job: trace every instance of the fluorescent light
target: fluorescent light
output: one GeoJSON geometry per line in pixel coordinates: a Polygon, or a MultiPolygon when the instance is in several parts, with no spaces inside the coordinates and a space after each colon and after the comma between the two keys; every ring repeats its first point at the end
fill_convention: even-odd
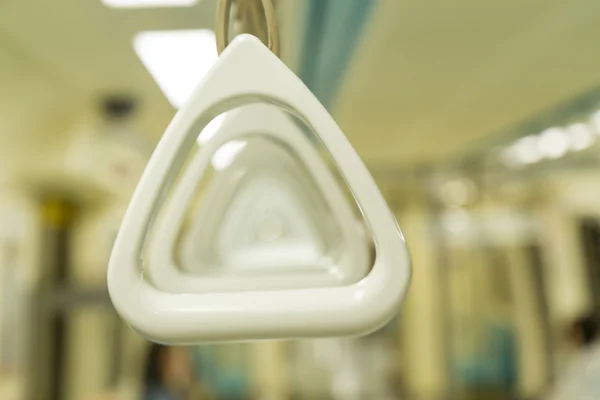
{"type": "Polygon", "coordinates": [[[567,129],[567,133],[569,137],[570,141],[570,145],[572,150],[577,151],[583,150],[590,147],[594,143],[594,138],[593,133],[591,129],[588,125],[581,123],[575,123],[577,124],[570,125],[567,129]]]}
{"type": "Polygon", "coordinates": [[[179,108],[185,103],[201,80],[215,63],[218,57],[215,42],[215,36],[212,30],[204,29],[202,30],[153,31],[140,32],[134,38],[134,49],[144,65],[153,77],[169,101],[175,108],[179,108]]]}
{"type": "Polygon", "coordinates": [[[104,5],[113,8],[139,8],[162,7],[186,7],[191,6],[197,3],[197,0],[100,0],[104,5]]]}
{"type": "Polygon", "coordinates": [[[514,146],[514,156],[519,163],[526,164],[532,164],[537,162],[541,160],[541,155],[538,149],[538,139],[534,136],[528,136],[518,140],[514,146]]]}
{"type": "Polygon", "coordinates": [[[540,134],[538,141],[538,147],[540,154],[547,158],[554,159],[562,157],[568,150],[570,146],[569,138],[561,128],[549,128],[540,134]]]}

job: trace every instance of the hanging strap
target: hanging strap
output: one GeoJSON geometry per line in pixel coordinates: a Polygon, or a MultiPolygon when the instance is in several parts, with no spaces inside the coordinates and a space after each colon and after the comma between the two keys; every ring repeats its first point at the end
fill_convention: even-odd
{"type": "MultiPolygon", "coordinates": [[[[279,40],[276,17],[275,11],[271,0],[261,0],[259,5],[259,0],[236,0],[239,16],[243,23],[248,27],[252,27],[256,30],[259,25],[261,10],[264,15],[264,19],[266,26],[267,40],[267,44],[269,48],[275,55],[279,56],[279,40]]],[[[217,48],[219,55],[229,43],[229,28],[231,8],[233,0],[218,0],[217,8],[216,29],[216,36],[217,48]]]]}

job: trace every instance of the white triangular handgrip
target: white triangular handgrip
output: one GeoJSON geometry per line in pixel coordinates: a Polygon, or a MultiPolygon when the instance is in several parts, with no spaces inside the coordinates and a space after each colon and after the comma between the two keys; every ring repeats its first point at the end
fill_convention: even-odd
{"type": "MultiPolygon", "coordinates": [[[[332,174],[304,133],[283,111],[273,106],[257,103],[248,105],[229,113],[216,135],[197,153],[167,204],[164,215],[157,221],[146,266],[149,275],[156,288],[172,292],[209,292],[330,286],[358,282],[369,270],[368,245],[364,233],[359,231],[352,209],[332,174]],[[325,213],[313,215],[318,210],[305,204],[302,218],[320,222],[326,228],[334,223],[338,229],[330,231],[330,240],[342,242],[343,248],[338,250],[339,260],[332,256],[324,258],[325,266],[305,265],[299,260],[290,259],[288,265],[260,265],[241,276],[242,271],[234,265],[224,271],[216,271],[216,275],[201,274],[203,267],[207,273],[215,270],[208,265],[202,266],[196,255],[199,247],[211,240],[224,211],[217,208],[228,207],[227,197],[234,196],[236,187],[241,185],[238,169],[230,168],[220,172],[205,192],[203,206],[198,211],[189,234],[184,236],[181,260],[182,272],[175,264],[174,249],[188,209],[203,175],[217,151],[224,146],[257,134],[274,141],[265,143],[258,154],[248,150],[230,162],[241,164],[249,170],[248,175],[252,175],[252,166],[262,169],[273,165],[263,163],[279,156],[280,167],[270,172],[272,178],[278,180],[280,186],[298,181],[297,177],[290,176],[296,165],[276,151],[282,144],[292,149],[307,171],[325,201],[327,208],[325,213]],[[193,275],[190,270],[200,275],[193,275]]],[[[305,195],[311,182],[307,182],[295,191],[297,196],[305,195]]],[[[244,220],[237,218],[234,233],[241,233],[244,220]]],[[[274,200],[273,196],[268,194],[264,201],[274,200]]],[[[258,191],[255,196],[264,196],[264,191],[258,191]]],[[[307,248],[300,252],[308,256],[307,248]]]]}
{"type": "Polygon", "coordinates": [[[117,311],[136,331],[154,341],[175,344],[189,344],[213,341],[247,340],[339,336],[365,334],[381,327],[396,314],[407,291],[410,278],[410,260],[404,239],[391,212],[373,179],[345,136],[325,109],[299,79],[257,39],[249,35],[239,35],[224,51],[215,65],[196,89],[187,104],[180,109],[157,146],[136,189],[117,236],[108,267],[108,284],[110,296],[117,311]],[[316,132],[338,166],[354,195],[372,234],[377,251],[375,262],[369,274],[358,283],[339,287],[216,293],[170,293],[159,290],[144,278],[142,251],[148,228],[177,172],[182,168],[187,150],[193,146],[198,132],[217,115],[232,108],[246,104],[256,98],[284,106],[294,112],[316,132]]]}

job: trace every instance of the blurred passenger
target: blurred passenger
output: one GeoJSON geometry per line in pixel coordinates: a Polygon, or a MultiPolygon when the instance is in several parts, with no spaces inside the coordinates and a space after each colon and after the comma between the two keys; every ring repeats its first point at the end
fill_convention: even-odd
{"type": "Polygon", "coordinates": [[[559,377],[556,386],[548,398],[548,400],[595,400],[600,399],[600,343],[598,343],[598,335],[599,327],[597,317],[590,315],[578,319],[567,329],[567,338],[570,344],[574,346],[575,350],[575,354],[564,372],[559,377]]]}
{"type": "Polygon", "coordinates": [[[202,399],[195,393],[194,386],[194,377],[193,364],[191,358],[187,349],[179,347],[169,347],[157,344],[153,344],[150,350],[147,363],[147,367],[144,384],[144,391],[142,400],[191,400],[202,399]]]}

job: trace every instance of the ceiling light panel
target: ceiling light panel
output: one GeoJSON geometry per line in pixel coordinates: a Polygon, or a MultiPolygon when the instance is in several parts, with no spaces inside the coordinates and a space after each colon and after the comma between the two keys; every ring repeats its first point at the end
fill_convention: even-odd
{"type": "Polygon", "coordinates": [[[218,55],[216,48],[214,31],[206,29],[200,30],[150,31],[138,33],[134,38],[134,49],[141,61],[157,83],[171,104],[176,108],[180,108],[187,100],[195,88],[217,60],[218,55]]]}

